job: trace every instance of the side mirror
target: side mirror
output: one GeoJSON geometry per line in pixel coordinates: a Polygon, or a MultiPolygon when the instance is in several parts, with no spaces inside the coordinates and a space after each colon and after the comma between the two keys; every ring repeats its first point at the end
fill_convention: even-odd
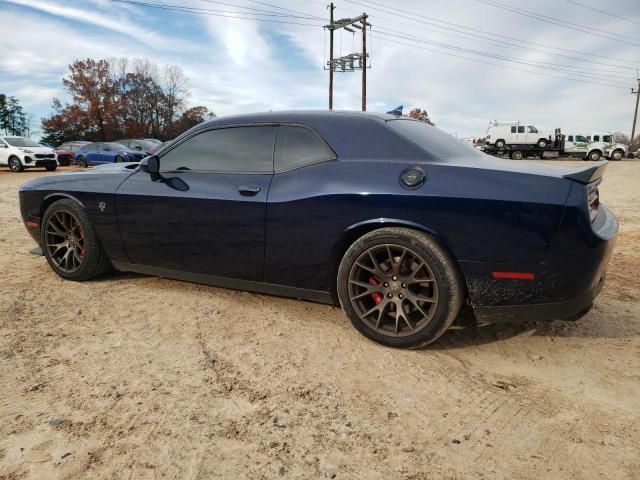
{"type": "Polygon", "coordinates": [[[147,173],[154,175],[159,173],[159,158],[154,155],[143,158],[139,163],[141,170],[147,173]]]}

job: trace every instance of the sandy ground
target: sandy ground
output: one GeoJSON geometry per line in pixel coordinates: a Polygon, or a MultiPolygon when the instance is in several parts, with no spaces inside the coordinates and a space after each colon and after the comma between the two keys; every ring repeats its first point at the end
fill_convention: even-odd
{"type": "Polygon", "coordinates": [[[20,221],[16,189],[24,181],[45,172],[0,175],[0,479],[43,478],[194,479],[225,478],[305,478],[412,479],[453,478],[632,479],[640,475],[640,161],[624,161],[610,165],[600,192],[621,220],[621,230],[607,283],[592,312],[577,322],[531,323],[449,331],[434,347],[419,351],[397,351],[380,346],[357,334],[340,310],[322,305],[128,274],[117,274],[83,284],[62,281],[47,266],[45,259],[28,254],[33,244],[20,221]]]}

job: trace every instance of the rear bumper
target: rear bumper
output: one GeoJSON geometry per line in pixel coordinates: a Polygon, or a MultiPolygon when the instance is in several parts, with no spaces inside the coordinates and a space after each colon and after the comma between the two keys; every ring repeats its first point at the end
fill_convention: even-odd
{"type": "Polygon", "coordinates": [[[474,307],[474,311],[477,321],[481,324],[488,323],[511,322],[566,320],[578,318],[590,310],[595,299],[603,288],[605,279],[605,275],[603,274],[594,288],[577,298],[568,301],[539,304],[514,305],[504,306],[478,306],[474,307]]]}

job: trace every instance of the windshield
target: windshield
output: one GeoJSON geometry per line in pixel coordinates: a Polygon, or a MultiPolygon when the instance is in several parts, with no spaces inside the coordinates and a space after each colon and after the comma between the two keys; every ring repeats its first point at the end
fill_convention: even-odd
{"type": "Polygon", "coordinates": [[[404,119],[386,121],[387,125],[397,133],[416,144],[421,148],[433,156],[441,159],[448,158],[477,156],[483,156],[477,149],[434,127],[423,122],[419,121],[404,119]]]}
{"type": "Polygon", "coordinates": [[[16,147],[40,147],[41,145],[27,138],[17,137],[5,137],[4,140],[10,145],[16,147]]]}
{"type": "Polygon", "coordinates": [[[157,146],[159,144],[154,141],[150,140],[136,140],[132,142],[134,147],[138,145],[139,145],[145,148],[152,148],[157,146]]]}
{"type": "Polygon", "coordinates": [[[162,141],[155,139],[145,139],[146,142],[150,142],[155,145],[159,145],[163,143],[162,141]]]}

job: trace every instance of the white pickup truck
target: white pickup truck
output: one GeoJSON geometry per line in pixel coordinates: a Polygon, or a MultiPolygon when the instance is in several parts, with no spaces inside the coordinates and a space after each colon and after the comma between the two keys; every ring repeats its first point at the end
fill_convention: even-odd
{"type": "Polygon", "coordinates": [[[572,157],[595,161],[606,155],[606,151],[607,145],[602,142],[591,142],[587,136],[574,134],[568,133],[570,134],[565,134],[565,139],[564,152],[572,157]]]}
{"type": "Polygon", "coordinates": [[[628,147],[627,145],[615,142],[614,135],[610,132],[596,132],[586,136],[588,140],[594,143],[601,143],[605,145],[603,155],[608,159],[618,161],[627,156],[628,152],[628,147]]]}
{"type": "Polygon", "coordinates": [[[533,125],[517,121],[496,121],[490,124],[487,132],[486,143],[492,145],[501,150],[506,145],[529,145],[544,148],[553,140],[550,132],[545,132],[540,130],[533,125]]]}

